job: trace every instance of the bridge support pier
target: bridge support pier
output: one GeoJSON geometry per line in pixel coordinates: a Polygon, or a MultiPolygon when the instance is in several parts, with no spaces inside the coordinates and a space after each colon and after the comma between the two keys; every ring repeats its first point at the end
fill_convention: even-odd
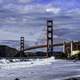
{"type": "Polygon", "coordinates": [[[64,41],[63,44],[63,53],[66,53],[65,49],[66,51],[65,47],[66,43],[64,41]]]}
{"type": "Polygon", "coordinates": [[[24,53],[24,37],[20,37],[20,57],[23,57],[24,53]]]}
{"type": "Polygon", "coordinates": [[[71,41],[71,54],[68,56],[71,56],[73,52],[73,41],[71,41]]]}
{"type": "Polygon", "coordinates": [[[67,58],[70,58],[73,52],[73,41],[67,43],[65,42],[64,41],[63,47],[63,51],[67,56],[67,58]]]}
{"type": "Polygon", "coordinates": [[[53,54],[53,21],[51,20],[47,20],[47,57],[51,57],[53,54]]]}

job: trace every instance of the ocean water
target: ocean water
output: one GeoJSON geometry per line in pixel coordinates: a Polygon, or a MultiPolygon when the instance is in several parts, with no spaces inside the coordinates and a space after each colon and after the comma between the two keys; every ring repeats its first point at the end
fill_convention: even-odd
{"type": "Polygon", "coordinates": [[[52,58],[41,59],[37,59],[28,61],[20,62],[21,61],[17,62],[14,62],[12,63],[6,60],[4,60],[0,61],[0,80],[15,80],[15,78],[19,78],[21,80],[63,80],[67,79],[71,77],[80,77],[80,61],[76,61],[76,62],[69,60],[55,60],[54,57],[50,57],[52,58]]]}

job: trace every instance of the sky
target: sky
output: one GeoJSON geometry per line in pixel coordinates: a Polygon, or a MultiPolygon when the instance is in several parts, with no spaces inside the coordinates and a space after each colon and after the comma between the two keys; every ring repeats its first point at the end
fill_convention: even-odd
{"type": "Polygon", "coordinates": [[[46,23],[47,19],[52,19],[54,24],[53,23],[54,31],[54,38],[60,38],[68,40],[80,40],[80,9],[80,0],[0,0],[0,40],[20,40],[18,39],[22,36],[24,36],[26,40],[31,41],[36,41],[40,39],[41,38],[43,38],[47,35],[43,36],[46,32],[46,23]]]}

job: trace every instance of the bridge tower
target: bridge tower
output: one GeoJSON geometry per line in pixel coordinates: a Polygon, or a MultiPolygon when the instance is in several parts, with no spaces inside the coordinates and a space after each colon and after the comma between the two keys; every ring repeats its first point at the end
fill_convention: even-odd
{"type": "Polygon", "coordinates": [[[24,53],[24,37],[20,37],[20,57],[23,57],[24,53]]]}
{"type": "Polygon", "coordinates": [[[53,53],[53,20],[47,20],[47,57],[51,57],[53,53]]]}

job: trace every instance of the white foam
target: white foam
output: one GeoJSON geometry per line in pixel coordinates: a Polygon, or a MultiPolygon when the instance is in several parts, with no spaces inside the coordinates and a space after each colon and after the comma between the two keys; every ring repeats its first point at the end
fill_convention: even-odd
{"type": "Polygon", "coordinates": [[[41,59],[37,59],[28,61],[24,61],[20,62],[20,60],[17,60],[17,62],[15,62],[16,60],[14,58],[13,62],[8,61],[10,60],[2,59],[0,60],[0,64],[1,68],[6,69],[18,68],[31,67],[39,65],[46,65],[50,64],[55,61],[55,58],[53,57],[49,58],[41,59]]]}

